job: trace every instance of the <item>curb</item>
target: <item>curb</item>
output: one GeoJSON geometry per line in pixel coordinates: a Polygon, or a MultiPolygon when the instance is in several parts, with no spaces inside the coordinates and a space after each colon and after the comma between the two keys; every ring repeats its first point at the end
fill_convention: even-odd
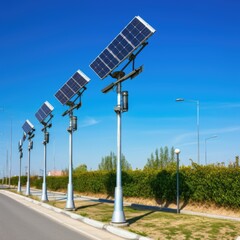
{"type": "MultiPolygon", "coordinates": [[[[137,240],[152,240],[151,238],[145,237],[139,235],[117,227],[115,227],[109,224],[105,224],[99,221],[87,218],[75,213],[60,209],[45,203],[41,202],[19,194],[8,191],[7,192],[13,195],[16,195],[25,200],[48,209],[67,216],[73,218],[71,219],[77,220],[96,228],[108,231],[108,232],[118,236],[126,239],[137,240]]],[[[5,190],[2,191],[6,192],[5,190]]]]}

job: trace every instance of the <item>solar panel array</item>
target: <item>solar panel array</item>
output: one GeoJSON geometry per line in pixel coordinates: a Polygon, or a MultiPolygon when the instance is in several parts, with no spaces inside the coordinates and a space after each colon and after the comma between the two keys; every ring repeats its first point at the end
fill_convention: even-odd
{"type": "Polygon", "coordinates": [[[90,81],[90,77],[89,79],[84,73],[79,70],[62,86],[62,87],[55,95],[56,98],[64,105],[81,89],[90,81]]]}
{"type": "Polygon", "coordinates": [[[34,127],[29,120],[26,120],[22,127],[24,132],[27,134],[28,134],[34,130],[34,127]]]}
{"type": "Polygon", "coordinates": [[[40,108],[35,115],[36,117],[41,123],[50,115],[54,108],[53,107],[47,100],[40,108]]]}
{"type": "Polygon", "coordinates": [[[100,54],[90,65],[90,66],[101,79],[103,79],[109,75],[115,68],[129,56],[142,44],[155,32],[155,29],[153,28],[140,17],[136,16],[117,36],[100,54]]]}

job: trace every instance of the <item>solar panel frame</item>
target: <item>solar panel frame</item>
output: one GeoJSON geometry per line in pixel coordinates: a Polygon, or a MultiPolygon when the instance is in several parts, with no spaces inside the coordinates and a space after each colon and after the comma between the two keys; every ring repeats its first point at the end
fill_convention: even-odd
{"type": "Polygon", "coordinates": [[[37,111],[35,115],[39,122],[41,123],[50,115],[54,108],[48,101],[45,101],[38,111],[37,111]]]}
{"type": "Polygon", "coordinates": [[[29,120],[26,120],[22,127],[24,132],[27,134],[28,134],[34,130],[34,126],[32,124],[29,120]]]}
{"type": "Polygon", "coordinates": [[[106,77],[116,68],[128,57],[156,31],[153,27],[152,27],[139,16],[135,16],[130,22],[113,40],[94,60],[90,65],[93,71],[102,79],[106,77]]]}
{"type": "Polygon", "coordinates": [[[90,78],[85,75],[82,71],[78,70],[63,86],[59,89],[55,95],[55,96],[59,101],[63,105],[64,105],[78,92],[90,81],[90,78]]]}

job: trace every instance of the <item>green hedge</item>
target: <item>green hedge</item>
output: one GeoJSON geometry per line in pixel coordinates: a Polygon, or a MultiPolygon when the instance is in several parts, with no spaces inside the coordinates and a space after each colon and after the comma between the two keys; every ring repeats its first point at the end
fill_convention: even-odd
{"type": "MultiPolygon", "coordinates": [[[[235,208],[240,208],[240,168],[231,168],[211,166],[201,166],[197,165],[193,167],[182,167],[179,172],[180,186],[180,198],[186,205],[189,201],[203,203],[214,203],[220,206],[235,208]]],[[[172,169],[167,170],[157,171],[147,171],[139,170],[124,172],[122,174],[122,179],[123,193],[125,197],[148,198],[155,198],[157,202],[176,202],[176,170],[172,169]]],[[[73,180],[74,190],[83,193],[102,193],[110,196],[114,196],[114,192],[116,181],[116,172],[96,171],[91,171],[89,172],[84,172],[79,175],[74,175],[73,180]]],[[[61,177],[47,177],[47,188],[53,190],[66,190],[68,182],[68,176],[63,176],[61,177]]],[[[38,188],[41,188],[43,180],[32,176],[30,184],[38,188]]],[[[12,184],[17,186],[18,177],[12,177],[12,184]]],[[[23,185],[26,183],[26,177],[22,177],[21,181],[23,185]]]]}

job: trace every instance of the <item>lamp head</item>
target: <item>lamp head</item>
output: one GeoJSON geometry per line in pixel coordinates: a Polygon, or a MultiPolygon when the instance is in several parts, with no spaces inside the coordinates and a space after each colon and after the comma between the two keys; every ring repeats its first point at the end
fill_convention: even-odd
{"type": "Polygon", "coordinates": [[[25,132],[23,134],[23,139],[22,137],[23,141],[25,141],[26,137],[27,136],[25,132]]]}
{"type": "Polygon", "coordinates": [[[175,149],[174,153],[175,151],[175,154],[179,154],[181,152],[180,149],[175,149]]]}
{"type": "Polygon", "coordinates": [[[177,97],[176,102],[181,102],[185,100],[182,98],[178,98],[177,97]]]}

